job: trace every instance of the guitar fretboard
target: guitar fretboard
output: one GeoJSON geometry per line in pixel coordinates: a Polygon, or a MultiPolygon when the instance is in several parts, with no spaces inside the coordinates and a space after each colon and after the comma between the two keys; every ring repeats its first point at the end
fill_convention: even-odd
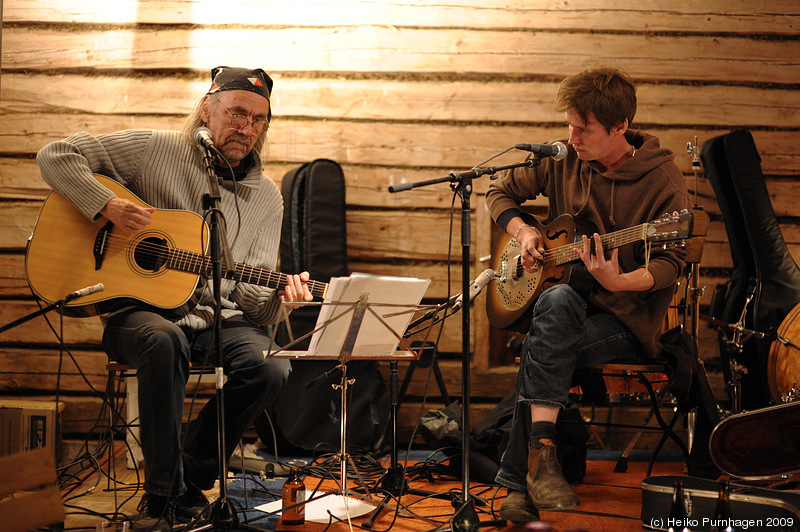
{"type": "MultiPolygon", "coordinates": [[[[644,223],[640,225],[606,234],[601,236],[601,243],[604,250],[608,250],[623,246],[627,244],[647,239],[648,223],[644,223]]],[[[545,251],[543,261],[560,265],[574,261],[580,258],[575,250],[579,243],[574,241],[573,243],[556,247],[545,251]]]]}
{"type": "MultiPolygon", "coordinates": [[[[243,282],[280,290],[286,288],[286,274],[262,268],[236,263],[234,269],[225,272],[225,278],[239,282],[243,282]]],[[[207,276],[212,273],[211,258],[201,254],[179,249],[168,249],[167,266],[174,269],[207,276]]],[[[309,280],[307,284],[313,296],[324,299],[329,283],[309,280]]]]}

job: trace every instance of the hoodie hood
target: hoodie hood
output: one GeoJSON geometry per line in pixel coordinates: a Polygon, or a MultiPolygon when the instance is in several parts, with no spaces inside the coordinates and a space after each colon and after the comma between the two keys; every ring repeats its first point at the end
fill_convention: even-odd
{"type": "MultiPolygon", "coordinates": [[[[635,155],[628,160],[615,170],[604,175],[609,179],[616,181],[637,181],[645,175],[662,165],[674,162],[674,154],[671,150],[661,147],[658,138],[651,135],[634,130],[628,130],[625,135],[626,141],[636,149],[635,155]]],[[[596,171],[599,171],[594,163],[590,163],[596,171]]]]}
{"type": "Polygon", "coordinates": [[[603,173],[595,161],[587,162],[581,174],[581,179],[586,179],[584,200],[579,209],[572,213],[575,216],[580,216],[589,203],[592,196],[592,185],[595,180],[602,180],[605,189],[611,188],[608,192],[609,202],[609,209],[607,213],[608,229],[613,231],[617,226],[616,208],[618,187],[629,186],[641,180],[647,175],[663,165],[668,165],[674,163],[674,153],[665,148],[661,148],[657,137],[635,130],[628,130],[625,135],[626,141],[636,149],[634,155],[619,167],[611,172],[603,173]]]}

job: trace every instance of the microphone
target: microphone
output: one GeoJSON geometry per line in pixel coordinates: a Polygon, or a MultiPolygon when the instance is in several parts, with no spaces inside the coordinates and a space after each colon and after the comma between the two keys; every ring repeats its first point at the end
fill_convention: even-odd
{"type": "Polygon", "coordinates": [[[562,142],[558,141],[552,144],[517,144],[513,147],[520,150],[529,151],[540,157],[553,157],[554,161],[559,161],[565,158],[567,154],[567,146],[562,142]]]}
{"type": "MultiPolygon", "coordinates": [[[[494,278],[495,272],[491,269],[486,269],[475,279],[471,282],[469,287],[468,302],[472,302],[487,284],[494,278]]],[[[454,302],[452,305],[453,312],[458,311],[463,305],[464,301],[463,292],[456,297],[454,302]]]]}
{"type": "Polygon", "coordinates": [[[99,292],[103,291],[105,287],[103,283],[99,283],[94,285],[83,288],[75,291],[67,295],[64,299],[65,302],[67,302],[83,297],[99,292]]]}
{"type": "MultiPolygon", "coordinates": [[[[412,329],[421,323],[431,318],[443,308],[452,308],[451,314],[457,312],[463,305],[463,293],[453,296],[444,303],[429,311],[419,318],[415,320],[408,325],[407,330],[412,329]]],[[[469,290],[469,302],[471,302],[494,277],[495,273],[493,269],[487,269],[474,280],[470,283],[469,290]]]]}
{"type": "Polygon", "coordinates": [[[195,130],[193,138],[200,145],[209,150],[218,151],[214,143],[213,139],[212,134],[209,128],[205,127],[200,127],[195,130]]]}

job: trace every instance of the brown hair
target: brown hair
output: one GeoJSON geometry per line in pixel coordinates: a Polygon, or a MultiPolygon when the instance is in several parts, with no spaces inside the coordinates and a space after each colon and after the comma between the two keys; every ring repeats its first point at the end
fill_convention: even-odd
{"type": "Polygon", "coordinates": [[[564,79],[560,84],[556,98],[556,112],[563,112],[572,109],[586,123],[591,112],[599,123],[609,131],[627,119],[629,127],[635,115],[637,104],[635,88],[629,76],[619,69],[607,67],[593,68],[564,79]]]}

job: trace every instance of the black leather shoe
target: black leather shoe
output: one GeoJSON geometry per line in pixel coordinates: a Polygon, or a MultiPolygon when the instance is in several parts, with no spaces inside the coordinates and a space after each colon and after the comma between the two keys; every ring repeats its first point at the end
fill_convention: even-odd
{"type": "Polygon", "coordinates": [[[518,524],[523,524],[539,520],[539,513],[527,493],[523,492],[509,490],[507,495],[501,506],[499,513],[499,518],[518,524]]]}
{"type": "Polygon", "coordinates": [[[179,497],[175,511],[175,516],[178,523],[186,523],[203,518],[208,516],[210,508],[209,502],[200,489],[191,484],[187,484],[187,488],[185,493],[179,497]]]}
{"type": "Polygon", "coordinates": [[[174,509],[175,503],[174,499],[145,493],[140,502],[138,508],[139,513],[132,521],[133,532],[171,532],[174,515],[174,509]]]}

